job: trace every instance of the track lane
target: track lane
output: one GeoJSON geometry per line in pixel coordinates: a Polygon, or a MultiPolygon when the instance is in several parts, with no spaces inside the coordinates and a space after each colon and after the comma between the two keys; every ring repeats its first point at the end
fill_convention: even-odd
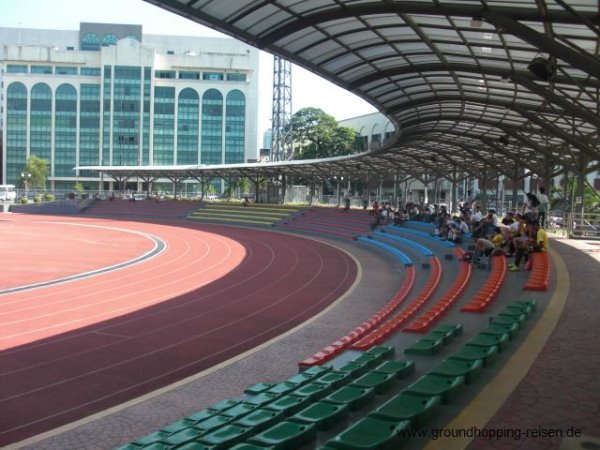
{"type": "MultiPolygon", "coordinates": [[[[181,292],[166,299],[160,283],[168,283],[173,274],[150,279],[159,282],[159,287],[150,288],[147,277],[142,285],[126,276],[126,269],[110,274],[120,280],[116,291],[137,289],[146,298],[151,291],[160,300],[138,299],[137,305],[148,305],[142,309],[65,331],[60,334],[30,341],[0,353],[0,411],[11,411],[10,418],[0,412],[0,443],[13,441],[101,410],[212,366],[268,340],[306,320],[343,294],[355,279],[357,267],[350,257],[329,246],[300,238],[261,231],[203,226],[201,231],[243,245],[245,255],[235,268],[198,288],[181,292]],[[68,398],[52,401],[66,391],[70,392],[68,398]],[[19,407],[24,404],[36,406],[25,410],[19,407]]],[[[80,310],[64,297],[76,296],[75,302],[91,302],[92,297],[76,282],[58,299],[56,293],[42,292],[42,313],[28,310],[34,316],[31,322],[20,322],[34,328],[49,316],[47,308],[64,307],[73,311],[102,311],[107,305],[100,289],[96,306],[92,303],[80,310]]],[[[194,254],[193,248],[202,248],[202,240],[198,241],[198,225],[177,228],[175,235],[168,237],[170,257],[187,267],[188,277],[191,266],[181,254],[207,262],[207,257],[194,254]],[[190,240],[188,247],[176,239],[190,240]]],[[[98,285],[114,296],[115,283],[102,279],[98,285]]],[[[155,227],[152,232],[164,238],[162,225],[135,224],[130,226],[155,227]]],[[[137,301],[130,291],[121,301],[137,301]]],[[[167,267],[160,257],[151,264],[167,267]]],[[[13,304],[17,310],[24,305],[18,300],[13,304]]]]}

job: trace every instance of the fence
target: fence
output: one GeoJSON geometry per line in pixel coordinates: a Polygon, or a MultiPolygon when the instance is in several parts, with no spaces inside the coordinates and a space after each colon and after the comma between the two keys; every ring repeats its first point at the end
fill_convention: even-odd
{"type": "Polygon", "coordinates": [[[600,240],[600,214],[582,213],[567,213],[565,223],[567,230],[567,234],[569,238],[578,239],[589,239],[600,240]]]}

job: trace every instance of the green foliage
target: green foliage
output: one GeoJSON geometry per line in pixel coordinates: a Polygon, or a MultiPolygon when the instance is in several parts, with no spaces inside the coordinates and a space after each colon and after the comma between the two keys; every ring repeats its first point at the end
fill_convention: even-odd
{"type": "MultiPolygon", "coordinates": [[[[48,162],[32,154],[28,159],[22,171],[23,174],[32,175],[26,177],[28,188],[37,189],[44,189],[45,187],[48,174],[48,162]]],[[[20,179],[19,183],[23,188],[25,185],[25,177],[20,179]]]]}
{"type": "Polygon", "coordinates": [[[35,194],[33,201],[34,199],[34,203],[41,203],[42,201],[42,196],[41,194],[37,194],[36,196],[35,194]]]}
{"type": "MultiPolygon", "coordinates": [[[[561,186],[554,186],[550,196],[550,209],[560,209],[566,211],[571,211],[573,199],[578,195],[579,190],[577,177],[566,177],[561,180],[561,186]]],[[[600,195],[586,180],[584,187],[583,205],[585,213],[600,213],[600,195]]],[[[574,206],[577,210],[578,205],[574,206]]]]}
{"type": "Polygon", "coordinates": [[[84,191],[84,187],[81,182],[76,182],[74,186],[74,189],[77,193],[82,194],[84,191]]]}
{"type": "Polygon", "coordinates": [[[295,159],[308,159],[347,155],[357,151],[358,133],[351,128],[339,126],[335,118],[319,108],[302,108],[294,114],[292,118],[292,137],[296,151],[295,159]]]}
{"type": "Polygon", "coordinates": [[[44,198],[45,201],[54,201],[55,199],[54,195],[48,193],[46,194],[45,194],[43,198],[44,198]]]}
{"type": "Polygon", "coordinates": [[[20,199],[20,202],[23,204],[27,204],[29,202],[27,198],[24,197],[20,199]]]}

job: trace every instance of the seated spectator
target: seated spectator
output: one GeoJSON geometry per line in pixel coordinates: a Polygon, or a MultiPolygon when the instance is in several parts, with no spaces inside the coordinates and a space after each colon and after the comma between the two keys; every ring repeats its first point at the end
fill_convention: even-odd
{"type": "Polygon", "coordinates": [[[478,227],[483,219],[483,215],[481,211],[481,206],[479,205],[475,205],[470,217],[470,225],[471,229],[478,227]]]}
{"type": "Polygon", "coordinates": [[[501,248],[503,241],[501,231],[499,227],[496,227],[494,235],[490,239],[482,238],[477,239],[475,246],[475,250],[473,260],[473,264],[478,263],[481,256],[489,256],[497,249],[501,248]]]}
{"type": "Polygon", "coordinates": [[[448,240],[456,243],[460,243],[465,235],[469,235],[469,227],[465,221],[459,216],[454,216],[453,219],[449,225],[448,236],[448,240]]]}
{"type": "Polygon", "coordinates": [[[473,228],[473,237],[484,237],[493,234],[495,229],[498,225],[498,217],[496,214],[495,209],[492,208],[488,210],[488,213],[485,217],[481,222],[479,226],[473,228]]]}
{"type": "Polygon", "coordinates": [[[520,264],[522,260],[528,260],[531,253],[541,251],[547,251],[548,247],[548,239],[546,231],[538,225],[537,219],[534,221],[529,221],[527,224],[527,230],[526,234],[516,240],[515,246],[516,250],[514,263],[511,263],[508,268],[509,271],[520,271],[520,264]]]}

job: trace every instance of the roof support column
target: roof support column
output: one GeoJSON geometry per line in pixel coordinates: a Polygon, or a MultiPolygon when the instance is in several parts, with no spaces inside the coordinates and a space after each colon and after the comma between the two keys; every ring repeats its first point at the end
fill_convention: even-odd
{"type": "Polygon", "coordinates": [[[514,167],[512,183],[513,187],[512,200],[513,205],[513,209],[516,209],[518,201],[518,196],[519,176],[519,166],[515,163],[514,167]]]}
{"type": "Polygon", "coordinates": [[[487,173],[487,166],[484,165],[482,172],[482,185],[480,188],[481,195],[482,199],[481,204],[482,202],[482,211],[487,211],[487,184],[488,180],[487,173]]]}
{"type": "Polygon", "coordinates": [[[457,192],[457,187],[458,179],[456,165],[454,165],[452,170],[451,187],[451,196],[449,204],[449,212],[458,211],[457,192]]]}

